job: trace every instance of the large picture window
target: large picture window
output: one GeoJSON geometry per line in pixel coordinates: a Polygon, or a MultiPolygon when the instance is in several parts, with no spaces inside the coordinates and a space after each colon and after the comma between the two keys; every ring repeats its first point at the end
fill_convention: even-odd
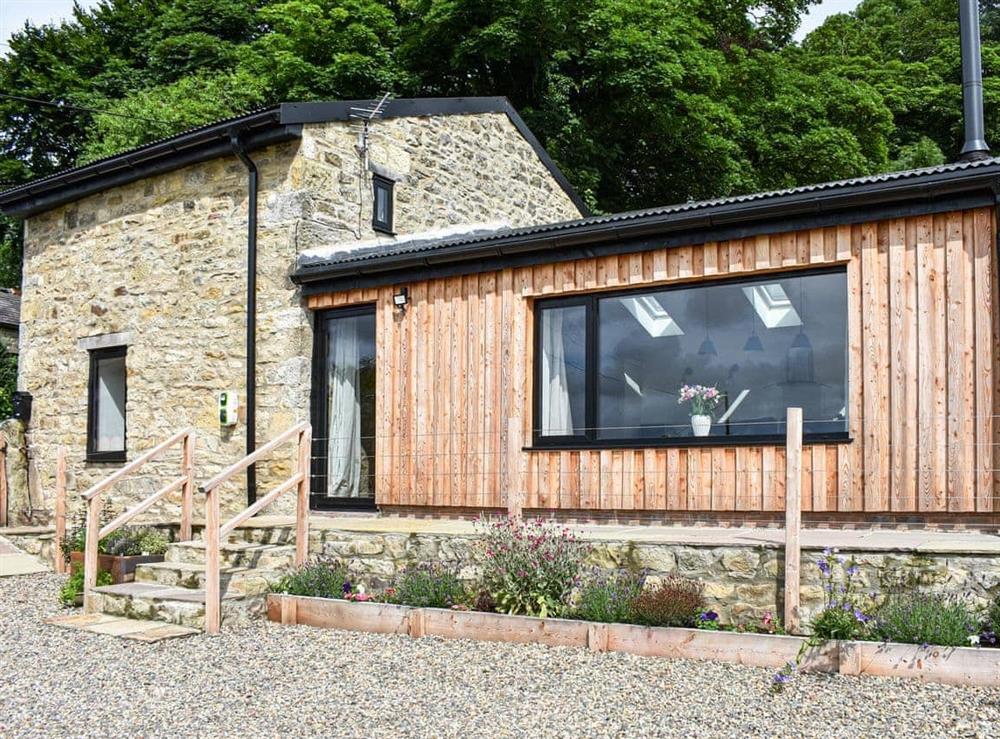
{"type": "Polygon", "coordinates": [[[729,437],[733,442],[784,437],[786,409],[794,405],[803,409],[805,435],[814,438],[844,438],[847,433],[847,289],[845,270],[782,274],[764,278],[540,300],[536,312],[536,357],[535,444],[651,445],[691,442],[695,436],[690,403],[679,402],[683,385],[715,387],[720,395],[705,442],[729,437]]]}

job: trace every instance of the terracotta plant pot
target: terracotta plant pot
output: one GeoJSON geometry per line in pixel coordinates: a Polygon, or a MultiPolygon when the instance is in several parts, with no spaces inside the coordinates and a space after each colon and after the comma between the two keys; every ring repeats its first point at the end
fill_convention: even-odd
{"type": "Polygon", "coordinates": [[[704,437],[708,436],[711,430],[712,422],[712,417],[709,415],[703,415],[697,414],[691,416],[691,423],[694,437],[704,437]]]}
{"type": "MultiPolygon", "coordinates": [[[[147,555],[123,556],[98,554],[98,569],[110,572],[113,579],[113,583],[117,584],[134,581],[136,567],[141,564],[164,562],[164,555],[147,555]]],[[[75,551],[70,554],[71,571],[83,567],[84,553],[79,551],[75,551]]]]}

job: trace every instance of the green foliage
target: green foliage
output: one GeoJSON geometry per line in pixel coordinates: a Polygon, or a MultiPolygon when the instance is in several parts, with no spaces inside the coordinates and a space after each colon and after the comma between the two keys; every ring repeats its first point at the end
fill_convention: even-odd
{"type": "Polygon", "coordinates": [[[545,617],[562,615],[567,608],[570,594],[575,584],[587,549],[564,527],[538,519],[526,521],[505,517],[496,519],[481,519],[477,524],[483,556],[482,586],[493,596],[497,610],[507,613],[545,617]]]}
{"type": "Polygon", "coordinates": [[[396,580],[393,586],[385,590],[385,597],[388,602],[417,607],[448,608],[465,603],[468,597],[464,584],[460,581],[456,572],[436,564],[424,564],[407,568],[396,580]]]}
{"type": "Polygon", "coordinates": [[[632,619],[632,602],[641,594],[645,578],[643,574],[626,571],[616,571],[609,574],[596,572],[584,582],[576,600],[573,616],[582,620],[611,623],[627,623],[632,619]]]}
{"type": "Polygon", "coordinates": [[[272,592],[311,597],[334,598],[342,598],[349,589],[347,568],[340,560],[326,559],[316,559],[285,575],[270,588],[272,592]]]}
{"type": "Polygon", "coordinates": [[[632,603],[632,619],[634,623],[651,626],[676,627],[695,627],[699,614],[704,611],[704,600],[701,583],[672,575],[654,587],[643,591],[632,603]]]}
{"type": "Polygon", "coordinates": [[[165,554],[168,543],[167,537],[159,531],[151,527],[134,527],[126,526],[111,533],[102,539],[99,544],[100,553],[118,556],[134,556],[145,555],[156,556],[165,554]]]}
{"type": "MultiPolygon", "coordinates": [[[[62,604],[67,607],[71,607],[75,605],[76,599],[83,594],[84,588],[84,571],[82,567],[77,567],[70,575],[66,582],[60,590],[59,599],[62,604]]],[[[97,572],[96,584],[99,587],[113,584],[113,579],[111,573],[101,570],[97,572]]]]}
{"type": "MultiPolygon", "coordinates": [[[[0,88],[26,96],[107,110],[103,114],[0,99],[0,180],[17,183],[250,108],[288,100],[368,98],[388,89],[400,95],[505,95],[514,103],[584,197],[600,210],[620,210],[851,176],[954,157],[961,142],[958,37],[953,3],[945,0],[866,0],[853,14],[834,16],[799,45],[790,41],[802,13],[816,0],[687,0],[515,0],[503,3],[456,0],[102,0],[93,8],[76,8],[70,21],[14,33],[9,54],[0,60],[0,88]]],[[[1000,78],[989,73],[1000,65],[1000,15],[990,2],[983,15],[987,113],[993,139],[1000,140],[1000,78]]],[[[20,234],[0,224],[0,282],[15,285],[20,234]]]]}
{"type": "Polygon", "coordinates": [[[910,592],[890,593],[874,612],[873,635],[880,640],[903,643],[945,646],[970,646],[970,636],[978,634],[978,620],[964,600],[958,597],[931,593],[910,592]]]}
{"type": "Polygon", "coordinates": [[[1000,634],[1000,592],[993,599],[988,606],[985,618],[985,630],[991,632],[995,635],[1000,634]]]}
{"type": "Polygon", "coordinates": [[[840,607],[827,607],[820,611],[810,624],[812,635],[819,640],[848,640],[860,638],[866,633],[866,625],[855,614],[853,609],[840,607]]]}
{"type": "Polygon", "coordinates": [[[13,412],[12,402],[14,393],[17,387],[18,356],[9,350],[0,342],[0,419],[10,418],[13,412]]]}

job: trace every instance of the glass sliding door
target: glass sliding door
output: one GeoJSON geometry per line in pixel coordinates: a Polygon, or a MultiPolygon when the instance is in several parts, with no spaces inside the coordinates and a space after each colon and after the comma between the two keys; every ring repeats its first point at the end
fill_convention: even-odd
{"type": "Polygon", "coordinates": [[[373,508],[375,504],[375,404],[376,384],[375,309],[367,307],[324,312],[317,315],[315,339],[312,402],[314,437],[311,477],[312,504],[314,508],[373,508]]]}

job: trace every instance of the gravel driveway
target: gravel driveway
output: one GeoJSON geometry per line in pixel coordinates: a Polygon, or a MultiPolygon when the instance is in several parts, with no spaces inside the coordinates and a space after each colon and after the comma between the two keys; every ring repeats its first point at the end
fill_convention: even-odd
{"type": "Polygon", "coordinates": [[[108,737],[243,736],[676,736],[693,737],[740,736],[905,737],[1000,736],[1000,689],[966,689],[885,679],[799,676],[781,696],[769,695],[770,671],[708,662],[672,661],[619,654],[594,655],[584,650],[374,635],[265,624],[212,637],[200,636],[150,645],[46,626],[40,619],[57,611],[56,594],[62,577],[48,574],[0,579],[0,736],[104,736],[108,737]]]}

